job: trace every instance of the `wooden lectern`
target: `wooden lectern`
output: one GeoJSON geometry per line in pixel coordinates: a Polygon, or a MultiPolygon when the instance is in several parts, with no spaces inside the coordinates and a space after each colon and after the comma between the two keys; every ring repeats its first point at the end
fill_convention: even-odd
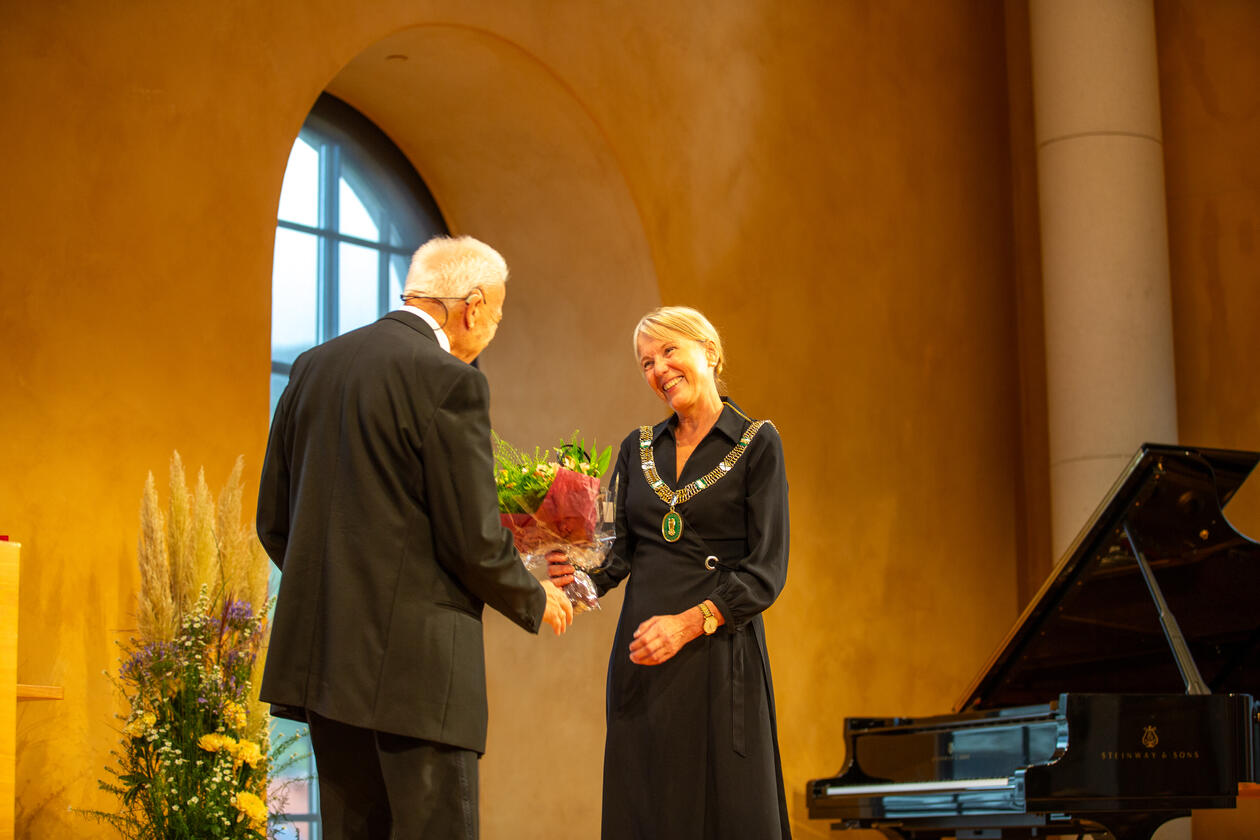
{"type": "Polygon", "coordinates": [[[41,686],[21,685],[17,684],[19,566],[20,544],[0,537],[0,840],[11,840],[14,836],[16,760],[16,709],[18,699],[63,699],[63,689],[58,686],[41,686]]]}

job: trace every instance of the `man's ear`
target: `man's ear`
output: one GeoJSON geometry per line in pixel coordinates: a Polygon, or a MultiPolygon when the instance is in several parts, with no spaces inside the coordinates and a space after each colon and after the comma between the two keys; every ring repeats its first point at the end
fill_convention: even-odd
{"type": "Polygon", "coordinates": [[[464,309],[464,321],[466,326],[470,329],[474,328],[481,315],[481,310],[486,301],[484,292],[480,288],[476,288],[468,295],[464,309]]]}

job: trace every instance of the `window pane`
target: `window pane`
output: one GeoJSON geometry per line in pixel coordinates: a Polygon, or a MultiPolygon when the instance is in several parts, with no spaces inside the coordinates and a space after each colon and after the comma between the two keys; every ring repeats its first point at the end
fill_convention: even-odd
{"type": "Polygon", "coordinates": [[[272,360],[292,362],[300,352],[313,346],[317,341],[317,328],[318,238],[313,235],[277,227],[275,253],[273,266],[272,335],[272,360]]]}
{"type": "Polygon", "coordinates": [[[299,137],[292,148],[283,181],[278,215],[280,219],[314,227],[318,222],[319,153],[315,147],[299,137]]]}
{"type": "Polygon", "coordinates": [[[350,186],[346,179],[342,178],[339,184],[339,231],[344,234],[374,242],[380,241],[379,228],[359,193],[350,186]]]}
{"type": "Polygon", "coordinates": [[[343,243],[338,246],[339,258],[339,291],[338,324],[339,332],[344,333],[376,320],[380,316],[378,300],[380,252],[374,249],[343,243]]]}
{"type": "Polygon", "coordinates": [[[318,840],[319,836],[317,824],[299,821],[291,822],[275,822],[274,827],[276,840],[318,840]]]}
{"type": "Polygon", "coordinates": [[[398,306],[401,302],[400,298],[404,288],[410,261],[409,257],[398,255],[390,255],[389,260],[389,303],[391,308],[398,306]]]}

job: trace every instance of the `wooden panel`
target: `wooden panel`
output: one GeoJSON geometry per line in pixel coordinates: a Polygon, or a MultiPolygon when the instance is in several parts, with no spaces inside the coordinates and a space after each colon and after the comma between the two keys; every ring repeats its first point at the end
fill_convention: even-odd
{"type": "Polygon", "coordinates": [[[60,686],[18,684],[16,694],[17,700],[59,700],[64,698],[64,688],[60,686]]]}

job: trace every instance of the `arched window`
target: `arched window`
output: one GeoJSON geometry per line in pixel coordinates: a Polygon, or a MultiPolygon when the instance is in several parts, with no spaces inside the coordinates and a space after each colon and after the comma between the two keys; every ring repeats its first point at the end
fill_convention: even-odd
{"type": "Polygon", "coordinates": [[[404,155],[373,123],[342,101],[324,93],[317,101],[291,151],[281,193],[273,268],[272,323],[272,410],[297,355],[318,343],[369,323],[397,306],[412,252],[427,239],[448,229],[428,189],[404,155]]]}
{"type": "MultiPolygon", "coordinates": [[[[430,192],[404,155],[375,125],[349,105],[327,94],[320,96],[291,150],[280,197],[273,268],[271,398],[272,415],[297,355],[316,344],[373,321],[398,305],[412,252],[428,238],[448,231],[430,192]]],[[[289,822],[280,828],[279,838],[321,840],[316,772],[308,740],[297,744],[298,759],[277,776],[276,783],[283,786],[289,822]]],[[[299,730],[296,724],[276,719],[273,726],[273,744],[299,730]]]]}

